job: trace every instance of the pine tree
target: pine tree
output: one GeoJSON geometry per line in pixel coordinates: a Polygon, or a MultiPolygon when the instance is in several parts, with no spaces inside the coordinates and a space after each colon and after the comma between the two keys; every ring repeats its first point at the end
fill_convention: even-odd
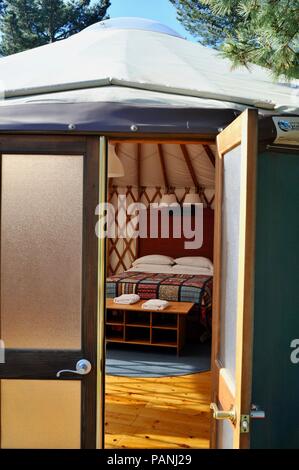
{"type": "Polygon", "coordinates": [[[0,52],[3,56],[12,54],[60,40],[64,39],[80,31],[86,27],[96,22],[106,18],[107,11],[111,4],[109,0],[101,0],[93,3],[89,0],[69,0],[65,1],[61,0],[0,0],[0,30],[2,38],[0,45],[0,52]]]}
{"type": "Polygon", "coordinates": [[[299,0],[204,0],[200,2],[196,0],[169,0],[177,9],[179,20],[191,34],[195,36],[202,44],[211,46],[221,51],[223,56],[230,59],[234,67],[241,66],[249,66],[251,62],[271,69],[275,77],[283,76],[287,78],[299,78],[299,0]]]}

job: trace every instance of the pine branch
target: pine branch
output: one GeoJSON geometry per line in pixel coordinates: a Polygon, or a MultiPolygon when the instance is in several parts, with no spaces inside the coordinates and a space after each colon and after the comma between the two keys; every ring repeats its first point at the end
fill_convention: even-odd
{"type": "Polygon", "coordinates": [[[232,61],[233,66],[248,66],[252,63],[270,68],[275,78],[283,75],[288,78],[299,78],[298,72],[299,64],[299,0],[204,0],[200,2],[195,0],[169,0],[177,8],[179,20],[192,35],[201,43],[221,50],[222,55],[232,61]]]}
{"type": "Polygon", "coordinates": [[[0,54],[7,55],[35,47],[66,38],[92,24],[107,18],[107,12],[111,4],[110,0],[99,0],[93,3],[89,0],[0,0],[0,29],[2,40],[0,44],[0,54]]]}

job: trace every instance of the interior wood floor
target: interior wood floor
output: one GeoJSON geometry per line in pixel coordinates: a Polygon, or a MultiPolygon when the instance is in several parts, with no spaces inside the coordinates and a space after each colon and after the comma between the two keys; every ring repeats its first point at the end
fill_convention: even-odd
{"type": "Polygon", "coordinates": [[[211,374],[209,372],[177,377],[145,378],[135,378],[106,376],[106,417],[105,421],[106,439],[106,448],[148,449],[167,449],[209,448],[210,420],[210,408],[211,374]]]}

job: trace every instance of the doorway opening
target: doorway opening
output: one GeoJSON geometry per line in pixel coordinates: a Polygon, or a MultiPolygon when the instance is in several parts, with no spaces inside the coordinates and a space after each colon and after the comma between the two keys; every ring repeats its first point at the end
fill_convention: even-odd
{"type": "Polygon", "coordinates": [[[215,166],[216,144],[211,141],[189,141],[110,140],[108,147],[108,194],[109,212],[106,270],[106,309],[105,448],[208,448],[210,444],[211,354],[215,178],[215,166]],[[151,299],[163,301],[155,305],[142,306],[151,299]]]}

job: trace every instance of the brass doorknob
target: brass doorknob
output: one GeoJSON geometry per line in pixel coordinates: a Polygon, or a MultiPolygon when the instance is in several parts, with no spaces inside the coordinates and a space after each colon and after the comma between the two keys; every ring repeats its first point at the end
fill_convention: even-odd
{"type": "Polygon", "coordinates": [[[228,411],[219,410],[217,404],[215,403],[211,403],[210,405],[210,409],[213,410],[213,418],[217,420],[223,420],[227,419],[231,421],[234,425],[237,419],[237,415],[236,410],[234,406],[228,411]]]}

